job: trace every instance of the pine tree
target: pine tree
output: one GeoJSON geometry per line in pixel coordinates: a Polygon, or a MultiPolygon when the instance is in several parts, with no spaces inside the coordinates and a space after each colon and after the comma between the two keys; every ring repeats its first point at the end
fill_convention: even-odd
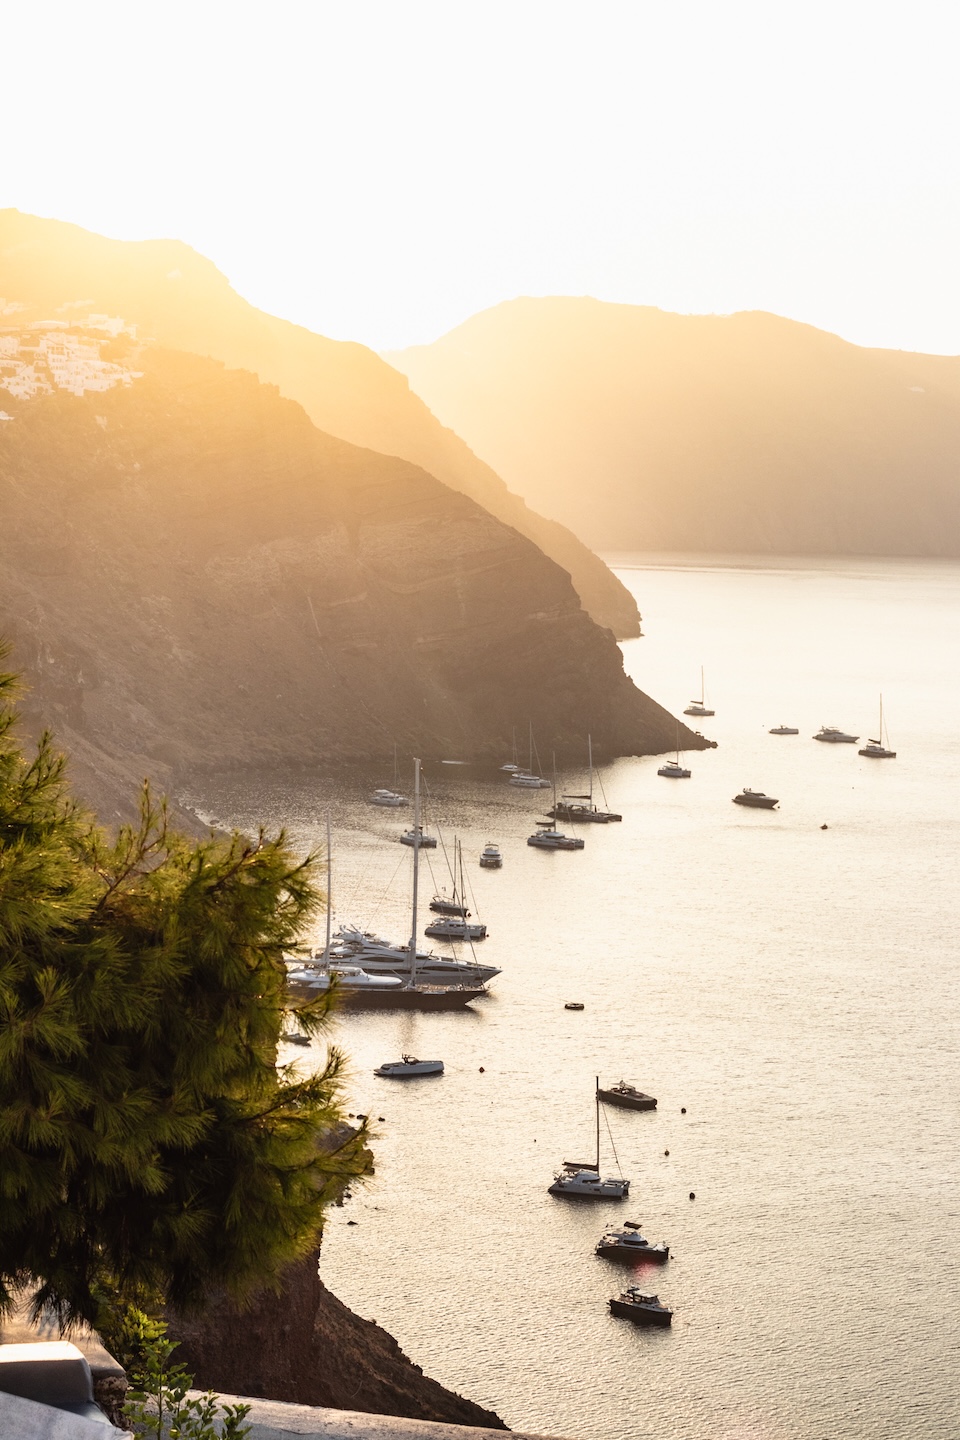
{"type": "MultiPolygon", "coordinates": [[[[0,1309],[26,1284],[63,1319],[95,1319],[104,1298],[195,1306],[212,1285],[242,1295],[273,1281],[283,1266],[315,1245],[326,1209],[345,1179],[363,1171],[363,1131],[329,1146],[343,1117],[339,1102],[343,1056],[332,1046],[322,1071],[305,1079],[275,1059],[287,994],[283,954],[320,906],[315,858],[297,859],[280,836],[193,843],[169,829],[165,810],[144,787],[139,822],[110,839],[68,795],[63,763],[45,734],[31,760],[15,741],[14,676],[0,674],[0,1309]]],[[[297,1014],[313,1034],[323,1028],[330,1002],[321,998],[297,1014]]]]}

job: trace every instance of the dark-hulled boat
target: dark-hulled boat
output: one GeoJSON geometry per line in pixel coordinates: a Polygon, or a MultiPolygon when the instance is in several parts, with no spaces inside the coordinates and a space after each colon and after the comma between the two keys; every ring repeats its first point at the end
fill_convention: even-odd
{"type": "Polygon", "coordinates": [[[626,1318],[638,1324],[663,1326],[671,1326],[673,1311],[661,1303],[656,1295],[649,1292],[645,1292],[636,1287],[627,1287],[619,1296],[610,1298],[609,1307],[612,1314],[621,1318],[626,1318]]]}
{"type": "Polygon", "coordinates": [[[644,1260],[664,1263],[669,1257],[669,1246],[663,1243],[653,1244],[645,1239],[639,1232],[639,1225],[625,1221],[622,1230],[609,1230],[602,1236],[595,1249],[597,1256],[627,1263],[633,1263],[644,1260]]]}
{"type": "Polygon", "coordinates": [[[742,792],[733,798],[733,802],[746,807],[772,809],[778,805],[778,799],[767,795],[763,792],[755,791],[745,787],[742,792]]]}
{"type": "Polygon", "coordinates": [[[599,1089],[598,1094],[601,1101],[622,1108],[637,1110],[654,1110],[657,1105],[657,1099],[643,1092],[622,1079],[615,1085],[605,1089],[599,1089]]]}

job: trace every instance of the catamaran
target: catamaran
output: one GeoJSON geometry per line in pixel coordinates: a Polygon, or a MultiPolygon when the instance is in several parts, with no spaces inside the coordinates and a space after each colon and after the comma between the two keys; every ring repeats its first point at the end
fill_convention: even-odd
{"type": "Polygon", "coordinates": [[[896,752],[888,748],[883,743],[884,736],[883,703],[881,693],[880,700],[880,712],[878,732],[878,740],[870,739],[866,745],[857,752],[862,756],[873,758],[896,758],[896,752]]]}
{"type": "Polygon", "coordinates": [[[705,700],[704,670],[701,665],[701,695],[700,699],[691,701],[683,713],[690,716],[711,717],[715,715],[715,710],[706,707],[705,700]]]}
{"type": "Polygon", "coordinates": [[[548,813],[553,820],[562,819],[566,821],[578,823],[607,823],[621,821],[623,817],[615,812],[600,811],[593,801],[593,789],[594,769],[592,755],[592,738],[588,733],[588,760],[589,786],[587,794],[563,794],[548,813]]]}
{"type": "Polygon", "coordinates": [[[565,1161],[547,1191],[551,1194],[592,1200],[625,1199],[629,1193],[630,1181],[623,1178],[600,1178],[600,1098],[599,1077],[597,1077],[595,1088],[596,1132],[596,1157],[594,1162],[579,1162],[565,1161]]]}

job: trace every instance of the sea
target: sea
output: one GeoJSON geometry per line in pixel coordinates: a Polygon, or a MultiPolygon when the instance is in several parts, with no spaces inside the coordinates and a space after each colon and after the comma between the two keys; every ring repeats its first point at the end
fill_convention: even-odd
{"type": "MultiPolygon", "coordinates": [[[[347,1111],[371,1117],[376,1172],[327,1223],[320,1275],[346,1304],[385,1327],[428,1375],[499,1413],[511,1428],[589,1440],[950,1440],[960,1436],[960,883],[960,564],[939,561],[618,555],[609,559],[639,601],[645,635],[622,645],[627,673],[675,714],[699,694],[701,665],[713,718],[693,721],[718,747],[688,754],[689,780],[658,778],[658,758],[624,758],[599,768],[597,801],[623,814],[622,824],[582,827],[583,852],[544,854],[525,845],[548,794],[512,789],[496,768],[431,762],[425,769],[426,824],[462,841],[470,907],[490,928],[476,954],[502,969],[488,997],[463,1014],[344,1014],[328,1037],[348,1054],[347,1111]],[[593,1154],[595,1080],[627,1079],[659,1099],[656,1112],[603,1111],[602,1169],[631,1179],[626,1203],[577,1203],[547,1194],[557,1164],[593,1154]],[[672,1250],[666,1266],[626,1272],[593,1254],[604,1228],[628,1218],[672,1250]],[[627,1283],[642,1284],[675,1310],[671,1330],[647,1330],[610,1316],[607,1301],[627,1283]],[[857,746],[813,743],[822,724],[876,738],[880,695],[894,760],[861,759],[857,746]],[[374,1066],[405,1052],[446,1063],[443,1077],[402,1083],[375,1078],[374,1066]],[[748,811],[730,802],[745,785],[780,798],[776,811],[748,811]],[[480,870],[477,855],[487,840],[501,845],[503,869],[480,870]],[[771,736],[779,723],[799,727],[799,736],[771,736]]],[[[408,936],[411,853],[396,842],[411,813],[369,807],[369,789],[394,783],[391,755],[379,767],[278,782],[225,777],[192,799],[213,820],[246,828],[284,825],[296,847],[322,846],[326,812],[332,819],[334,917],[400,940],[408,936]]],[[[423,858],[422,890],[451,884],[440,850],[423,858]]],[[[322,1061],[320,1043],[284,1054],[307,1068],[322,1061]]],[[[567,771],[561,788],[582,790],[586,774],[567,771]]]]}

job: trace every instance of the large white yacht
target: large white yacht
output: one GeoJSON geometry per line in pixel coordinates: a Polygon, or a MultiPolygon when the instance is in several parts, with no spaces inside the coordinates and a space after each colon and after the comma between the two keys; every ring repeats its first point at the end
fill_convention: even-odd
{"type": "MultiPolygon", "coordinates": [[[[332,938],[330,953],[331,963],[345,963],[360,966],[369,974],[392,975],[407,978],[411,971],[410,946],[403,944],[395,944],[371,932],[342,924],[332,938]]],[[[470,961],[449,958],[417,950],[417,976],[426,983],[478,983],[490,980],[500,973],[499,968],[470,961]]],[[[323,951],[318,949],[313,957],[315,961],[323,960],[323,951]]]]}

